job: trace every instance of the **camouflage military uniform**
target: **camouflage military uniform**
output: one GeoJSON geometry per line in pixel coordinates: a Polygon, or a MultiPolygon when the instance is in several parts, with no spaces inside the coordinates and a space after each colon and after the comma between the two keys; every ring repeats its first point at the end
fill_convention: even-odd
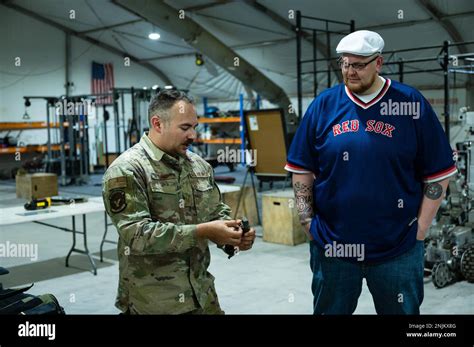
{"type": "Polygon", "coordinates": [[[230,219],[230,208],[221,201],[220,192],[214,180],[212,167],[196,154],[188,152],[188,158],[181,157],[177,159],[165,153],[155,146],[145,133],[140,142],[119,156],[108,169],[103,178],[103,197],[106,209],[119,233],[118,252],[120,276],[116,306],[124,312],[128,311],[132,314],[173,314],[199,312],[206,313],[221,313],[214,286],[214,277],[207,271],[210,261],[210,254],[207,240],[197,239],[195,233],[197,224],[220,219],[230,219]]]}

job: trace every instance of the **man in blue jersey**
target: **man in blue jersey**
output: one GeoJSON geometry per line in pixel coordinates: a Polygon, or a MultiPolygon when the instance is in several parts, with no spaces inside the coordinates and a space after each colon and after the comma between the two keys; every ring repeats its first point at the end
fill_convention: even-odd
{"type": "Polygon", "coordinates": [[[418,314],[423,298],[423,271],[424,237],[441,203],[450,177],[457,172],[453,152],[435,113],[425,98],[414,88],[379,76],[383,63],[382,50],[385,43],[378,33],[369,31],[357,31],[344,37],[337,46],[344,83],[322,92],[309,106],[293,140],[288,155],[286,169],[293,173],[293,183],[299,216],[310,239],[311,265],[313,276],[314,314],[351,314],[355,311],[365,277],[378,314],[418,314]]]}

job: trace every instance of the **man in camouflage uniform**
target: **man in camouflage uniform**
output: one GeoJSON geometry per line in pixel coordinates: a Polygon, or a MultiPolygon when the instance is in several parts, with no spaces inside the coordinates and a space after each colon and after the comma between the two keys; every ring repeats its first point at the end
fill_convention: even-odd
{"type": "Polygon", "coordinates": [[[119,233],[118,252],[120,277],[116,305],[122,312],[133,314],[180,314],[184,313],[213,314],[224,313],[220,308],[214,285],[214,278],[207,270],[210,263],[208,239],[220,246],[227,244],[237,246],[241,250],[250,250],[255,238],[255,230],[251,230],[243,236],[239,221],[231,220],[230,208],[221,201],[220,192],[214,180],[212,167],[200,157],[186,149],[196,137],[197,116],[192,100],[182,92],[166,90],[153,97],[149,107],[150,132],[144,134],[139,143],[120,155],[107,170],[103,179],[103,197],[106,209],[119,233]]]}

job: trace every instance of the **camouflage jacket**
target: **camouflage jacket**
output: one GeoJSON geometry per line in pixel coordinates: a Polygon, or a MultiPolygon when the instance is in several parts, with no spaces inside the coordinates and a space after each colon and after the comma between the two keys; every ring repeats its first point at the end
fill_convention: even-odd
{"type": "Polygon", "coordinates": [[[214,180],[212,167],[198,155],[188,151],[187,158],[176,159],[162,151],[154,145],[145,133],[139,142],[118,157],[107,170],[103,178],[103,198],[107,212],[118,231],[119,284],[116,306],[123,311],[129,310],[133,314],[176,314],[188,312],[201,307],[205,304],[209,292],[214,290],[214,278],[207,270],[210,263],[210,254],[207,240],[197,239],[195,233],[197,224],[219,219],[230,219],[230,208],[222,202],[220,192],[214,180]]]}

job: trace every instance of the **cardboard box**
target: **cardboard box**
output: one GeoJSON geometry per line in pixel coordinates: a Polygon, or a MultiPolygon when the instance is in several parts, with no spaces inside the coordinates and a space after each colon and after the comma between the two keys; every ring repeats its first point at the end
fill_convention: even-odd
{"type": "Polygon", "coordinates": [[[52,173],[36,173],[32,174],[16,175],[16,194],[17,198],[23,198],[29,200],[39,198],[49,197],[58,195],[58,182],[57,175],[52,173]]]}
{"type": "Polygon", "coordinates": [[[307,241],[307,237],[300,223],[296,208],[296,204],[293,190],[287,190],[275,191],[262,194],[262,209],[263,241],[288,245],[295,245],[303,243],[307,241]]]}

